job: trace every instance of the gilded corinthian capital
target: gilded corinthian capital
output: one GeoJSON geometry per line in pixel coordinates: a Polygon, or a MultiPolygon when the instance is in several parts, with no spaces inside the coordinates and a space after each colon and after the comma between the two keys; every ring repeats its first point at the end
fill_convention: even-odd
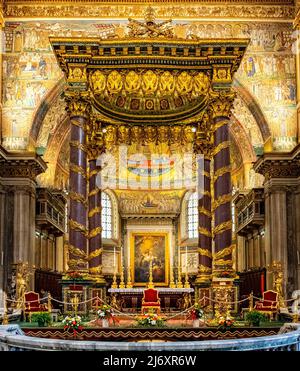
{"type": "Polygon", "coordinates": [[[220,92],[212,91],[210,94],[210,100],[208,108],[209,115],[212,120],[218,117],[228,117],[230,116],[230,112],[235,98],[235,93],[231,90],[227,91],[218,91],[220,92]]]}
{"type": "Polygon", "coordinates": [[[75,91],[70,90],[65,93],[67,105],[67,110],[71,118],[72,117],[76,116],[80,117],[89,118],[91,110],[91,107],[89,97],[89,92],[85,92],[75,91]]]}

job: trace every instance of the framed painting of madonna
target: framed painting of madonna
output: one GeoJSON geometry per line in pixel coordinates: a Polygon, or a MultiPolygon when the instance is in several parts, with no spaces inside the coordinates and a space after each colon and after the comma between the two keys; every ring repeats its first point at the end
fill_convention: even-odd
{"type": "Polygon", "coordinates": [[[155,286],[168,286],[169,276],[169,250],[168,233],[144,233],[133,233],[131,236],[131,272],[133,280],[134,286],[146,286],[149,281],[149,268],[152,261],[152,270],[153,282],[155,286]]]}

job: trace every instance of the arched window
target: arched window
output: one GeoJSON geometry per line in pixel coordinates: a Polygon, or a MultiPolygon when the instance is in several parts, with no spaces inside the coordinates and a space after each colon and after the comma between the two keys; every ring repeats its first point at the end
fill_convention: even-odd
{"type": "Polygon", "coordinates": [[[101,203],[102,209],[101,214],[102,234],[102,238],[112,238],[112,203],[110,198],[105,192],[101,192],[101,203]]]}
{"type": "Polygon", "coordinates": [[[198,199],[197,194],[195,191],[190,197],[188,201],[187,208],[187,226],[188,238],[198,238],[198,199]]]}

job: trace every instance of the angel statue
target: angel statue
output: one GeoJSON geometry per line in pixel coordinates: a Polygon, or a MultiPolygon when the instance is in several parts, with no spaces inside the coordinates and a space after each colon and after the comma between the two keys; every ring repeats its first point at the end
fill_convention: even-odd
{"type": "Polygon", "coordinates": [[[16,280],[16,290],[17,308],[21,310],[25,302],[25,292],[27,291],[29,283],[29,277],[30,273],[29,270],[28,263],[18,263],[17,267],[16,280]]]}

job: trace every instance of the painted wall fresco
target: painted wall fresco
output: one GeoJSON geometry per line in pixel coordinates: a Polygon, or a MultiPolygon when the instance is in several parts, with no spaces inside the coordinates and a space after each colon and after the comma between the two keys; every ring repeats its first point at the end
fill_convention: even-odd
{"type": "MultiPolygon", "coordinates": [[[[104,38],[116,34],[121,37],[127,32],[126,22],[111,23],[107,21],[100,24],[94,21],[76,21],[65,21],[15,22],[8,22],[5,27],[6,45],[5,54],[3,58],[3,143],[6,148],[15,150],[24,149],[28,146],[28,137],[34,116],[41,103],[63,75],[57,65],[48,40],[49,36],[99,36],[104,38]]],[[[272,133],[274,150],[290,150],[296,143],[297,126],[296,121],[296,95],[295,62],[291,49],[293,40],[291,39],[292,25],[283,23],[229,23],[183,22],[175,21],[174,26],[176,36],[188,38],[195,36],[206,38],[222,38],[245,37],[250,38],[251,42],[243,62],[236,77],[251,93],[261,108],[269,124],[272,133]]],[[[234,110],[239,121],[245,125],[254,146],[261,146],[262,142],[259,132],[247,109],[237,100],[234,110]]],[[[47,137],[53,132],[55,123],[45,120],[45,127],[40,134],[37,145],[43,147],[47,141],[47,137]]],[[[54,122],[58,119],[54,117],[54,122]]]]}

